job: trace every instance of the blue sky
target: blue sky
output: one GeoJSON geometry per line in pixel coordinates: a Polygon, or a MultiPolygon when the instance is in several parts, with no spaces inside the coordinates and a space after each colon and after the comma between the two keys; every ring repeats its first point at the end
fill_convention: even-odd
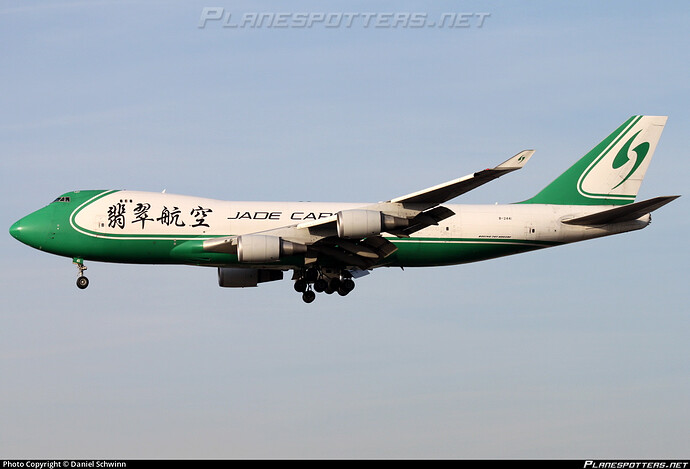
{"type": "Polygon", "coordinates": [[[690,369],[687,273],[687,138],[689,134],[690,8],[685,2],[532,2],[392,3],[300,2],[288,7],[280,2],[6,2],[0,8],[0,120],[1,216],[4,227],[68,190],[118,188],[171,192],[230,200],[381,201],[497,164],[526,147],[538,151],[526,168],[463,196],[460,203],[508,203],[529,198],[634,113],[670,116],[639,196],[684,195],[654,214],[652,226],[642,231],[471,265],[428,269],[381,269],[361,281],[347,298],[321,296],[306,307],[287,281],[239,291],[217,288],[215,269],[88,263],[89,290],[77,291],[72,261],[32,250],[6,235],[1,237],[0,456],[8,458],[254,458],[258,457],[573,458],[686,458],[690,427],[690,369]],[[236,18],[248,12],[423,12],[431,21],[448,12],[490,13],[480,28],[366,28],[225,28],[217,21],[198,27],[205,6],[222,6],[236,18]]]}

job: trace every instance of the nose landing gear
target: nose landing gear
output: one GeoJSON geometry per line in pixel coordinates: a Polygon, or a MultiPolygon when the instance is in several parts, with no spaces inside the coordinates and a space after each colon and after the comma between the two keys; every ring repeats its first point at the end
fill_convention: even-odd
{"type": "Polygon", "coordinates": [[[73,258],[73,262],[77,267],[79,272],[76,283],[78,288],[83,290],[88,287],[89,281],[87,277],[83,273],[87,268],[83,263],[83,259],[79,258],[73,258]]]}

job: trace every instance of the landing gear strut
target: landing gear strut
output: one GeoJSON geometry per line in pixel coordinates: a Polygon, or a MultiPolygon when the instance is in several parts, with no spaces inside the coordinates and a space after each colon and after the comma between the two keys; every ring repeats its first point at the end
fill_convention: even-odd
{"type": "Polygon", "coordinates": [[[321,278],[318,278],[314,283],[314,290],[319,293],[325,291],[328,285],[328,283],[325,279],[321,278]]]}
{"type": "Polygon", "coordinates": [[[83,263],[83,259],[77,258],[73,258],[73,262],[77,267],[79,272],[76,283],[79,289],[84,289],[88,287],[89,281],[87,277],[83,273],[87,268],[83,263]]]}

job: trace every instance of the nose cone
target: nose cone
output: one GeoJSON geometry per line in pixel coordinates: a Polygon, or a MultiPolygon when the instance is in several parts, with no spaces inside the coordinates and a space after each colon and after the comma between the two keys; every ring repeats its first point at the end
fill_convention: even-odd
{"type": "Polygon", "coordinates": [[[41,249],[42,245],[44,245],[49,235],[50,229],[50,222],[46,218],[46,214],[42,209],[26,216],[15,223],[11,226],[9,232],[14,238],[27,245],[41,249]]]}
{"type": "Polygon", "coordinates": [[[11,226],[9,231],[11,235],[12,236],[16,239],[20,240],[21,241],[20,237],[21,235],[21,220],[16,222],[11,226]]]}

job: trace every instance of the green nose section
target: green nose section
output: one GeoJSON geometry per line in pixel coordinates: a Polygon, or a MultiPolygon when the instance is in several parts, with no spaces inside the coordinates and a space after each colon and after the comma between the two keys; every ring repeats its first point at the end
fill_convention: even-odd
{"type": "Polygon", "coordinates": [[[32,216],[33,214],[16,221],[10,228],[10,233],[14,238],[27,245],[36,247],[37,243],[39,243],[39,238],[46,239],[46,234],[44,230],[41,237],[40,234],[40,228],[32,216]]]}
{"type": "Polygon", "coordinates": [[[21,226],[20,221],[15,222],[12,226],[11,226],[9,231],[12,237],[21,241],[20,237],[21,233],[21,226]]]}
{"type": "Polygon", "coordinates": [[[39,249],[45,244],[51,232],[51,219],[48,211],[44,209],[30,214],[16,222],[9,229],[11,236],[23,243],[39,249]]]}

